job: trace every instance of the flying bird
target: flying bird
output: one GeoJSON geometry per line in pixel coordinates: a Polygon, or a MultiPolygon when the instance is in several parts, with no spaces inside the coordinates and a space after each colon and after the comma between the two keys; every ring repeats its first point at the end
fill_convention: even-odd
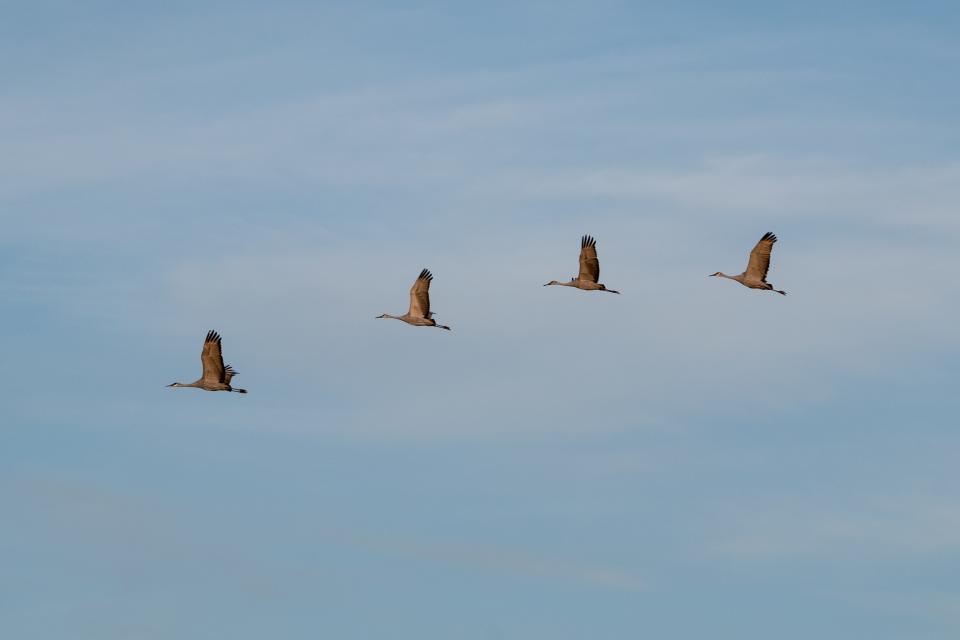
{"type": "Polygon", "coordinates": [[[188,384],[176,382],[166,386],[171,387],[194,387],[210,391],[226,391],[247,394],[246,389],[234,388],[229,384],[233,377],[238,374],[229,364],[225,365],[221,353],[221,336],[215,331],[211,330],[207,333],[201,355],[202,369],[202,377],[196,381],[188,384]]]}
{"type": "Polygon", "coordinates": [[[557,285],[573,287],[584,290],[596,290],[619,294],[619,291],[607,289],[605,285],[597,282],[599,277],[600,271],[596,248],[596,241],[592,236],[584,235],[581,240],[581,248],[579,260],[579,275],[568,282],[561,282],[553,280],[543,286],[557,285]]]}
{"type": "Polygon", "coordinates": [[[766,279],[770,263],[772,248],[778,237],[770,232],[766,232],[751,252],[748,265],[746,271],[741,274],[732,276],[719,272],[710,275],[734,280],[749,288],[774,291],[786,296],[785,291],[775,289],[766,279]]]}
{"type": "Polygon", "coordinates": [[[377,319],[386,318],[396,319],[415,326],[430,326],[450,330],[449,326],[437,324],[430,309],[429,289],[433,276],[428,269],[423,269],[410,289],[410,305],[407,313],[400,316],[395,316],[388,314],[377,315],[377,319]]]}

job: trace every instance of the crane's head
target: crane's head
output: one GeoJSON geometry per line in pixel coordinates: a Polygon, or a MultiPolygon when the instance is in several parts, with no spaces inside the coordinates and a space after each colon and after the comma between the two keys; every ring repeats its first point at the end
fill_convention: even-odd
{"type": "Polygon", "coordinates": [[[174,383],[167,385],[167,387],[180,387],[184,386],[183,384],[178,382],[174,382],[174,383]]]}
{"type": "Polygon", "coordinates": [[[721,272],[715,272],[717,273],[709,274],[709,277],[720,276],[721,274],[721,272]]]}
{"type": "Polygon", "coordinates": [[[561,284],[561,283],[555,280],[551,280],[551,281],[547,283],[544,285],[543,286],[557,285],[561,284]]]}
{"type": "Polygon", "coordinates": [[[379,319],[388,318],[390,317],[388,313],[387,315],[386,313],[376,317],[375,319],[379,319]]]}

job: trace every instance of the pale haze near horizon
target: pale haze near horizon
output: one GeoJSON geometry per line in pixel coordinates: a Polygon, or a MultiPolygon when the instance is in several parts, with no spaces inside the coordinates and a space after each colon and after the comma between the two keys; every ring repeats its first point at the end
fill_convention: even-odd
{"type": "Polygon", "coordinates": [[[94,3],[5,3],[0,11],[0,211],[1,530],[0,627],[16,638],[626,638],[954,638],[960,630],[960,502],[956,456],[960,163],[958,10],[949,4],[814,3],[777,10],[759,2],[658,8],[625,3],[495,3],[459,12],[437,4],[173,4],[162,10],[94,3]],[[206,330],[217,329],[248,396],[163,388],[197,378],[206,330]],[[778,234],[769,280],[789,296],[754,291],[706,275],[741,272],[753,243],[767,230],[778,234]],[[408,287],[423,267],[433,270],[433,309],[450,334],[373,317],[406,311],[408,287]],[[541,286],[576,274],[580,235],[597,237],[602,281],[622,296],[541,286]]]}

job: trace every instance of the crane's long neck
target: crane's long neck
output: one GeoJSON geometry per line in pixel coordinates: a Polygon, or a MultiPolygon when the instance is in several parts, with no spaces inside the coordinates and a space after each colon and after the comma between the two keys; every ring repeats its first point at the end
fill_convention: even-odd
{"type": "Polygon", "coordinates": [[[183,387],[190,387],[197,388],[201,386],[202,379],[191,383],[183,383],[175,382],[167,386],[174,388],[183,387]]]}
{"type": "Polygon", "coordinates": [[[718,272],[716,275],[719,277],[730,279],[738,282],[742,284],[744,278],[743,274],[738,275],[734,276],[728,275],[721,272],[718,272]]]}

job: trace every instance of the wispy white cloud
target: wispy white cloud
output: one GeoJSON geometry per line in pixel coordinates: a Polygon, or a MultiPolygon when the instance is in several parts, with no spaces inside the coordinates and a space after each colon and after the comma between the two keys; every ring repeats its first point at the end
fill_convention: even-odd
{"type": "Polygon", "coordinates": [[[530,578],[570,583],[585,587],[596,587],[630,591],[647,589],[646,581],[631,571],[616,567],[582,563],[569,559],[560,559],[534,553],[511,551],[483,545],[469,544],[438,540],[415,540],[399,536],[369,535],[354,531],[329,530],[322,533],[323,537],[354,547],[383,554],[417,558],[435,563],[494,573],[503,573],[530,578]]]}
{"type": "Polygon", "coordinates": [[[531,195],[551,198],[574,197],[606,198],[663,207],[694,217],[723,217],[731,222],[763,219],[773,224],[782,219],[805,218],[828,218],[845,225],[855,221],[892,227],[904,226],[935,231],[955,233],[960,222],[956,204],[960,199],[960,165],[949,163],[944,165],[904,167],[893,169],[868,169],[839,165],[826,158],[789,159],[762,155],[708,158],[701,165],[687,169],[601,168],[561,172],[551,175],[515,178],[517,188],[526,188],[531,195]]]}
{"type": "Polygon", "coordinates": [[[896,496],[868,496],[853,503],[829,504],[808,499],[780,500],[775,504],[754,504],[748,509],[739,509],[736,517],[724,518],[735,525],[727,530],[716,531],[715,553],[732,555],[755,559],[778,560],[809,557],[825,559],[840,557],[851,558],[891,559],[950,553],[960,550],[960,502],[944,497],[905,494],[896,496]]]}
{"type": "Polygon", "coordinates": [[[688,175],[665,172],[636,173],[630,167],[612,166],[598,158],[643,155],[660,165],[673,164],[684,147],[694,140],[733,154],[768,150],[764,140],[849,139],[852,130],[858,140],[920,125],[895,113],[806,112],[785,102],[774,114],[768,109],[723,108],[723,98],[731,93],[763,96],[790,88],[792,93],[819,92],[851,81],[842,70],[828,70],[800,61],[795,66],[762,64],[769,51],[802,51],[810,42],[810,33],[801,32],[778,37],[720,38],[704,43],[649,46],[642,52],[591,54],[506,68],[476,67],[454,73],[438,69],[361,82],[311,86],[241,100],[204,102],[184,111],[173,101],[140,100],[130,83],[146,96],[198,92],[213,78],[249,82],[250,74],[271,75],[278,66],[302,67],[302,47],[276,44],[204,64],[175,59],[143,69],[112,69],[118,78],[90,78],[92,85],[53,102],[33,95],[12,95],[0,109],[0,129],[9,150],[0,164],[4,195],[28,193],[57,186],[114,184],[146,179],[180,182],[201,174],[207,179],[255,181],[260,184],[300,182],[399,185],[444,179],[463,184],[467,173],[482,181],[537,166],[562,164],[552,174],[531,177],[540,190],[623,195],[683,195],[695,205],[705,201],[694,188],[724,189],[724,201],[751,206],[781,205],[783,191],[805,190],[805,202],[819,200],[811,182],[821,176],[834,194],[833,167],[789,181],[782,171],[775,181],[730,155],[688,175]],[[694,105],[707,98],[719,102],[717,109],[677,108],[677,104],[694,105]],[[737,188],[750,176],[752,191],[737,188]],[[572,162],[576,172],[563,173],[572,162]]]}
{"type": "MultiPolygon", "coordinates": [[[[190,530],[191,514],[163,501],[137,492],[95,485],[74,474],[49,474],[45,477],[21,473],[14,476],[18,491],[0,490],[16,509],[21,523],[31,527],[43,523],[52,544],[80,544],[96,557],[108,553],[112,561],[102,569],[118,582],[136,579],[145,564],[179,565],[202,561],[206,566],[231,575],[245,589],[257,594],[283,588],[284,580],[315,573],[317,568],[301,564],[288,576],[281,575],[270,561],[271,551],[250,543],[246,536],[207,531],[202,537],[190,530]]],[[[327,548],[345,548],[382,555],[427,561],[439,565],[493,574],[567,583],[581,587],[635,591],[647,588],[646,582],[630,570],[523,550],[505,549],[485,544],[438,539],[422,539],[389,532],[370,533],[354,528],[321,527],[297,523],[313,540],[327,548]]]]}

